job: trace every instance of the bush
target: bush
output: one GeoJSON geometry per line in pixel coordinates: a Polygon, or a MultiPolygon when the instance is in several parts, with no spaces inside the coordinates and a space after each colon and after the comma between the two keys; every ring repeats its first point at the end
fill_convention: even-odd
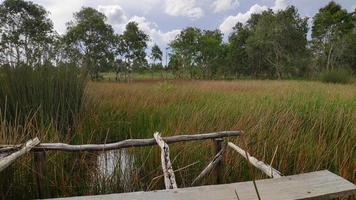
{"type": "Polygon", "coordinates": [[[74,126],[74,121],[76,116],[79,112],[83,99],[86,82],[86,78],[82,74],[77,67],[68,65],[63,65],[56,67],[51,66],[31,67],[23,65],[14,67],[6,66],[0,67],[0,115],[9,123],[15,123],[24,125],[26,121],[31,120],[35,126],[47,126],[51,125],[63,133],[69,132],[74,126]]]}
{"type": "Polygon", "coordinates": [[[331,83],[340,83],[344,84],[350,82],[352,78],[352,73],[345,69],[336,69],[338,70],[326,71],[321,73],[321,80],[322,82],[331,83]]]}

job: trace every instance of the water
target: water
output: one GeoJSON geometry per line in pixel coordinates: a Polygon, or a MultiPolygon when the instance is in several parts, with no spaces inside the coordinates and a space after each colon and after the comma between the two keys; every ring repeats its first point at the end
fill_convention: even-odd
{"type": "Polygon", "coordinates": [[[134,157],[133,155],[128,153],[129,152],[125,149],[120,149],[122,150],[114,150],[108,151],[101,153],[97,156],[97,165],[98,167],[96,176],[100,179],[103,180],[118,180],[123,186],[127,186],[130,185],[129,182],[131,178],[131,173],[133,169],[134,165],[134,157]]]}

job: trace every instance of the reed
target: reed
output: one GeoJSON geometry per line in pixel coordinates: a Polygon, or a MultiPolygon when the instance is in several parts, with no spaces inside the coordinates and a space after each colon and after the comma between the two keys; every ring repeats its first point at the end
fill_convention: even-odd
{"type": "Polygon", "coordinates": [[[68,65],[61,65],[56,67],[52,66],[42,66],[34,68],[24,65],[13,67],[6,66],[0,67],[0,111],[4,119],[9,123],[15,123],[24,124],[28,118],[32,118],[31,120],[33,125],[47,127],[50,123],[61,132],[66,133],[70,132],[74,125],[75,119],[80,110],[84,96],[84,92],[86,83],[85,78],[80,72],[78,68],[68,65]]]}
{"type": "MultiPolygon", "coordinates": [[[[152,81],[129,84],[123,83],[106,83],[90,82],[86,91],[87,101],[83,102],[73,134],[65,139],[58,137],[57,130],[52,128],[42,129],[35,129],[31,126],[19,134],[39,133],[43,135],[42,142],[66,142],[74,144],[111,142],[131,138],[152,138],[154,132],[159,131],[163,136],[229,130],[244,130],[246,146],[238,139],[228,139],[233,143],[247,147],[249,153],[259,160],[269,163],[273,160],[272,166],[284,175],[288,175],[324,169],[328,169],[355,183],[354,166],[356,159],[355,147],[356,139],[356,85],[325,84],[318,82],[296,81],[247,81],[172,81],[164,82],[152,81]]],[[[46,158],[47,169],[46,176],[47,190],[51,197],[70,196],[159,189],[164,189],[160,159],[160,150],[158,146],[152,146],[108,153],[109,154],[49,152],[46,158]]],[[[170,156],[178,187],[188,187],[207,165],[215,155],[212,141],[170,144],[170,156]]],[[[0,175],[0,197],[17,199],[36,198],[36,187],[33,183],[33,162],[30,157],[25,157],[0,175]]],[[[228,148],[224,154],[224,183],[251,180],[246,160],[228,148]]],[[[0,136],[10,132],[15,136],[17,126],[1,125],[0,136]]],[[[216,179],[210,176],[203,180],[201,184],[214,184],[216,179]]],[[[263,173],[256,171],[256,178],[267,178],[263,173]]],[[[15,138],[10,143],[16,143],[15,138]]]]}

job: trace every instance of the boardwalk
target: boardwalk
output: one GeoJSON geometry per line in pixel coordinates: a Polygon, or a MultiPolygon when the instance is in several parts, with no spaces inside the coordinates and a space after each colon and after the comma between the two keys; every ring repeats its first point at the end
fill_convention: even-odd
{"type": "MultiPolygon", "coordinates": [[[[281,200],[304,199],[332,199],[332,198],[356,195],[356,186],[348,181],[328,171],[324,170],[325,171],[320,171],[272,179],[265,179],[256,181],[259,192],[263,200],[281,200]]],[[[63,198],[60,200],[100,200],[114,200],[118,199],[123,200],[190,200],[230,200],[237,199],[236,192],[241,200],[253,200],[257,199],[256,193],[253,186],[252,182],[239,182],[241,183],[236,183],[220,185],[216,185],[196,187],[168,190],[164,190],[148,192],[140,192],[116,194],[79,197],[63,198]]]]}

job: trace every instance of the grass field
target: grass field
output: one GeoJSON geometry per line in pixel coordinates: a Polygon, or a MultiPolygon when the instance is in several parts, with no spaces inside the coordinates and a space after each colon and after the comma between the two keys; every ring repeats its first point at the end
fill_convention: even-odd
{"type": "MultiPolygon", "coordinates": [[[[248,152],[269,164],[275,151],[276,156],[272,165],[286,175],[294,174],[324,169],[328,169],[356,183],[355,171],[356,161],[356,84],[342,85],[303,81],[247,81],[141,81],[130,84],[122,83],[90,82],[87,89],[87,100],[82,110],[75,134],[69,141],[73,143],[106,142],[132,138],[151,138],[156,130],[164,135],[189,134],[227,130],[243,130],[248,144],[248,152]]],[[[159,189],[164,187],[162,178],[155,178],[161,174],[159,151],[158,147],[146,147],[122,152],[132,165],[129,171],[122,170],[119,162],[109,177],[94,173],[100,166],[95,162],[97,155],[89,154],[76,155],[58,152],[47,154],[48,190],[52,196],[65,196],[159,189]],[[122,181],[123,176],[126,180],[122,181]]],[[[212,157],[212,141],[183,143],[170,145],[173,168],[178,169],[193,165],[176,173],[177,180],[179,187],[187,187],[206,165],[212,157]]],[[[31,158],[24,158],[21,162],[8,169],[11,178],[2,179],[1,184],[3,191],[7,191],[5,197],[14,197],[23,198],[23,195],[35,193],[35,186],[31,185],[33,168],[31,158]]],[[[252,180],[248,174],[246,161],[232,151],[228,151],[224,158],[224,182],[232,182],[252,180]]],[[[43,134],[44,140],[55,141],[58,139],[48,137],[50,130],[43,134]]],[[[202,184],[214,184],[214,179],[210,176],[202,184]]],[[[258,178],[266,178],[262,173],[256,172],[258,178]]],[[[238,144],[242,144],[238,138],[230,140],[238,144]]]]}

